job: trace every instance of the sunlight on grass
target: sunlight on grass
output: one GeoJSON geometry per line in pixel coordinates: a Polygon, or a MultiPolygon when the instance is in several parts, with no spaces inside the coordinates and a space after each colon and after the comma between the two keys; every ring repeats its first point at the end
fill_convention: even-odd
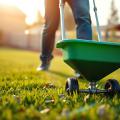
{"type": "MultiPolygon", "coordinates": [[[[36,72],[36,68],[39,64],[39,53],[35,52],[31,52],[23,50],[12,49],[8,48],[0,48],[0,119],[9,120],[15,119],[20,120],[37,120],[42,119],[47,120],[56,119],[61,120],[71,119],[69,120],[82,119],[91,119],[95,120],[101,118],[99,119],[104,120],[108,119],[111,120],[116,119],[120,119],[120,100],[118,96],[115,96],[113,99],[107,98],[103,95],[92,95],[87,98],[85,93],[81,95],[74,94],[73,96],[69,96],[64,92],[65,82],[68,77],[74,76],[74,72],[69,66],[65,64],[60,56],[55,56],[51,64],[50,70],[46,72],[36,72]],[[85,96],[87,99],[85,102],[85,96]]],[[[120,75],[119,77],[120,70],[117,71],[106,77],[99,83],[103,84],[107,79],[112,78],[120,80],[120,75]]],[[[82,80],[80,82],[80,87],[82,88],[87,86],[86,81],[82,80]]]]}

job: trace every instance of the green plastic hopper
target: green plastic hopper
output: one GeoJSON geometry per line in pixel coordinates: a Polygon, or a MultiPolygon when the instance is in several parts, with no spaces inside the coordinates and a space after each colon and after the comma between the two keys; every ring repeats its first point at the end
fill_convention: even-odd
{"type": "Polygon", "coordinates": [[[66,40],[62,40],[57,43],[57,48],[62,48],[63,54],[63,58],[65,62],[66,63],[70,66],[76,71],[83,75],[88,81],[93,82],[97,82],[97,81],[111,73],[120,67],[120,43],[104,42],[99,42],[92,40],[73,39],[64,39],[66,40]]]}

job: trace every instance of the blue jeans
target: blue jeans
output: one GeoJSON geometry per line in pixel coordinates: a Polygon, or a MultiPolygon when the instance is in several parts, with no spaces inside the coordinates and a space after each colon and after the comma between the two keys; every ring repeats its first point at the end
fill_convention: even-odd
{"type": "MultiPolygon", "coordinates": [[[[59,0],[45,0],[45,23],[42,36],[42,53],[40,57],[42,61],[44,61],[52,58],[52,53],[54,46],[55,38],[55,34],[58,28],[60,20],[59,2],[59,0]]],[[[74,18],[76,25],[76,30],[77,38],[80,39],[85,39],[92,40],[92,36],[91,21],[89,10],[89,0],[64,0],[64,2],[68,2],[72,10],[74,18]]]]}

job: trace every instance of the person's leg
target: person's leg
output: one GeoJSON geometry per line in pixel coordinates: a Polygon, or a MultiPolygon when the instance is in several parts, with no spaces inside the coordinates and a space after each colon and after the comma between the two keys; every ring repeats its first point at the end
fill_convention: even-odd
{"type": "Polygon", "coordinates": [[[42,35],[42,48],[40,58],[42,62],[42,64],[38,70],[44,70],[48,69],[49,63],[50,65],[50,60],[51,60],[53,56],[52,57],[52,53],[54,46],[55,38],[55,34],[59,24],[60,13],[59,12],[59,0],[45,0],[45,23],[42,35]]]}
{"type": "MultiPolygon", "coordinates": [[[[77,38],[79,39],[92,40],[92,34],[91,21],[89,7],[89,0],[67,0],[67,1],[71,8],[73,13],[74,18],[76,25],[76,30],[77,38]]],[[[81,78],[83,78],[80,74],[79,72],[75,71],[76,75],[76,77],[81,78]]]]}
{"type": "Polygon", "coordinates": [[[76,31],[78,40],[79,39],[83,39],[92,40],[92,35],[91,20],[90,15],[89,4],[89,0],[67,0],[72,10],[76,25],[76,31]]]}

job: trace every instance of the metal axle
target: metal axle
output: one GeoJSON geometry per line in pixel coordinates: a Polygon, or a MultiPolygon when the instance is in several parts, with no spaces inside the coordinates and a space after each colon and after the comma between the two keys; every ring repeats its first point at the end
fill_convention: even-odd
{"type": "Polygon", "coordinates": [[[109,90],[101,90],[96,88],[96,82],[90,82],[89,85],[89,89],[80,89],[79,92],[82,93],[88,93],[92,94],[105,93],[109,93],[111,91],[109,90]]]}
{"type": "Polygon", "coordinates": [[[82,93],[88,93],[92,94],[105,93],[109,93],[111,91],[107,90],[102,90],[98,89],[94,90],[86,89],[80,89],[79,92],[82,93]]]}

